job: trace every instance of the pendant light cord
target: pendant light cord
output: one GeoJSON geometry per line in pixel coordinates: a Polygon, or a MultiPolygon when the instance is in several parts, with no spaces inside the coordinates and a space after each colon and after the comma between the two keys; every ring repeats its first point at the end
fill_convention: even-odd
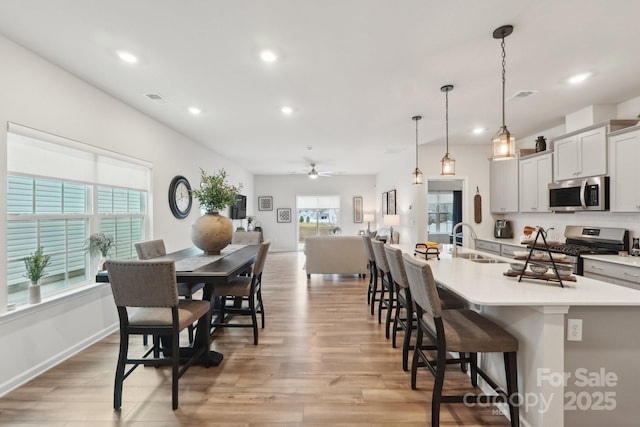
{"type": "Polygon", "coordinates": [[[449,91],[447,90],[445,93],[445,106],[446,114],[445,112],[446,132],[446,156],[447,158],[449,154],[448,147],[448,135],[449,131],[448,118],[448,95],[449,91]]]}
{"type": "Polygon", "coordinates": [[[416,124],[416,143],[415,147],[416,155],[416,171],[418,168],[418,122],[419,118],[415,120],[416,124]]]}
{"type": "Polygon", "coordinates": [[[506,127],[505,122],[506,124],[505,115],[505,88],[506,74],[505,70],[506,62],[505,39],[503,36],[502,39],[501,45],[502,51],[502,125],[503,129],[506,127]]]}

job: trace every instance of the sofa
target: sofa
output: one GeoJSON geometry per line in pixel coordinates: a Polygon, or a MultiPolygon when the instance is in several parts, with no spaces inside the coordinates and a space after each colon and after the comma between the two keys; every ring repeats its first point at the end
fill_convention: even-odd
{"type": "Polygon", "coordinates": [[[368,272],[368,259],[365,252],[363,240],[361,236],[351,236],[334,235],[330,236],[319,236],[307,237],[305,240],[304,252],[306,257],[306,263],[305,267],[308,280],[313,274],[357,274],[365,277],[368,272]]]}

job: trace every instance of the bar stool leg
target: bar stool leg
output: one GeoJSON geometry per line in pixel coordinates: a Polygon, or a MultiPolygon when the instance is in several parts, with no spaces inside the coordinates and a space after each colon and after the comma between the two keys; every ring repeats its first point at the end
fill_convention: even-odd
{"type": "Polygon", "coordinates": [[[520,423],[519,416],[519,401],[517,393],[518,392],[517,379],[517,352],[508,352],[504,354],[504,359],[506,375],[507,389],[509,408],[512,427],[519,427],[520,423]]]}

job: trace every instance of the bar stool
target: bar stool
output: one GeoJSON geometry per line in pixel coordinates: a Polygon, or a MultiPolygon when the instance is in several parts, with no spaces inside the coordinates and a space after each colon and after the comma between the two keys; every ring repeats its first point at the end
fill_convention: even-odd
{"type": "Polygon", "coordinates": [[[381,323],[382,315],[382,310],[387,310],[385,324],[385,336],[388,340],[390,337],[390,327],[393,309],[396,307],[395,300],[395,295],[393,281],[384,248],[385,243],[378,241],[371,241],[372,247],[375,258],[376,264],[381,280],[381,290],[378,307],[378,323],[381,323]]]}
{"type": "Polygon", "coordinates": [[[371,315],[375,314],[374,313],[374,305],[375,301],[379,301],[376,298],[377,293],[378,271],[376,266],[375,257],[373,252],[372,243],[371,245],[372,240],[370,236],[362,236],[365,250],[368,260],[368,265],[370,273],[370,277],[367,294],[367,302],[371,307],[371,315]]]}
{"type": "Polygon", "coordinates": [[[417,366],[427,366],[435,378],[432,397],[432,427],[439,426],[440,403],[508,403],[512,427],[519,427],[519,411],[517,377],[517,358],[518,340],[498,325],[474,311],[469,309],[442,310],[439,299],[435,281],[429,264],[404,253],[403,257],[412,296],[414,300],[418,321],[418,328],[411,372],[411,388],[416,389],[417,366]],[[442,395],[446,367],[447,363],[456,363],[461,360],[447,359],[448,352],[457,352],[463,355],[470,354],[469,359],[464,361],[470,363],[471,386],[476,387],[478,374],[496,391],[497,395],[442,395]],[[503,353],[507,388],[506,392],[477,365],[477,352],[490,353],[503,353]],[[422,349],[423,338],[425,333],[436,348],[436,359],[430,360],[422,349]]]}
{"type": "MultiPolygon", "coordinates": [[[[402,347],[403,351],[403,370],[408,372],[408,352],[414,348],[410,344],[412,331],[415,327],[414,322],[414,306],[403,260],[403,254],[401,250],[387,245],[384,248],[395,288],[396,296],[396,307],[392,332],[392,347],[396,348],[396,341],[397,331],[403,331],[404,334],[402,347]],[[401,315],[404,310],[405,316],[401,315]]],[[[452,309],[467,308],[466,302],[445,289],[437,288],[441,303],[442,309],[452,309]]]]}

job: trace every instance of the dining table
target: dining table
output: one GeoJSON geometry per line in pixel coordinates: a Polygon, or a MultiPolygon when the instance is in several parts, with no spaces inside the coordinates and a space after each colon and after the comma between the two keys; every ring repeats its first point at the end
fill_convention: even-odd
{"type": "MultiPolygon", "coordinates": [[[[215,286],[223,284],[249,270],[255,262],[259,245],[229,245],[221,251],[221,255],[210,255],[195,247],[184,249],[169,253],[156,259],[171,259],[175,261],[177,283],[204,283],[202,299],[211,302],[212,319],[214,308],[214,302],[212,297],[215,286]]],[[[211,324],[201,324],[202,320],[196,325],[196,334],[193,347],[180,347],[181,359],[188,356],[199,349],[195,348],[200,343],[208,343],[211,338],[212,330],[211,324]]],[[[211,350],[209,354],[209,363],[214,366],[218,366],[223,359],[223,353],[211,350]]],[[[163,350],[167,348],[166,338],[162,344],[163,350]]],[[[202,364],[206,364],[206,360],[202,360],[202,364]]]]}

